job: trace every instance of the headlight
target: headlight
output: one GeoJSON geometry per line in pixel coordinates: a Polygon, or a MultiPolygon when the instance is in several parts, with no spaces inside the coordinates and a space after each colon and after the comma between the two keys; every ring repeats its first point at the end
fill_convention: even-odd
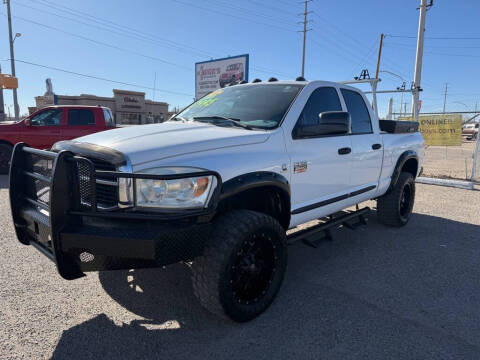
{"type": "MultiPolygon", "coordinates": [[[[170,208],[170,209],[183,208],[201,208],[206,206],[213,190],[216,185],[216,179],[212,176],[203,176],[199,177],[188,177],[172,180],[142,179],[139,178],[135,179],[136,183],[136,206],[141,207],[170,208]]],[[[159,168],[149,170],[143,172],[151,174],[176,174],[197,172],[203,170],[194,168],[159,168]]]]}

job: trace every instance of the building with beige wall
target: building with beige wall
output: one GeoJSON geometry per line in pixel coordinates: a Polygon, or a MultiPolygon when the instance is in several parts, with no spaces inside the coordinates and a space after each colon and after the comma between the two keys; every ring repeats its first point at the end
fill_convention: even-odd
{"type": "Polygon", "coordinates": [[[30,111],[39,109],[46,106],[53,105],[98,105],[107,107],[111,109],[117,124],[145,124],[162,122],[168,120],[168,103],[149,100],[145,98],[145,93],[141,92],[113,89],[114,97],[103,97],[87,94],[82,94],[77,96],[61,95],[54,94],[35,97],[36,104],[36,108],[29,108],[30,111]]]}

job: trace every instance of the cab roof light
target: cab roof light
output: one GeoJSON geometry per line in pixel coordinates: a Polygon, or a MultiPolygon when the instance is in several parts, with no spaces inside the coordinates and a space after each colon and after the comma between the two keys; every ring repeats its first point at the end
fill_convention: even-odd
{"type": "Polygon", "coordinates": [[[300,76],[296,78],[296,81],[306,81],[306,79],[304,77],[300,76]]]}
{"type": "Polygon", "coordinates": [[[261,79],[257,78],[256,78],[251,82],[253,83],[257,83],[263,81],[261,79]]]}
{"type": "Polygon", "coordinates": [[[244,80],[243,80],[239,83],[241,84],[245,84],[249,82],[245,80],[244,80]]]}
{"type": "Polygon", "coordinates": [[[278,81],[278,79],[274,77],[270,77],[268,80],[268,82],[274,82],[278,81]]]}

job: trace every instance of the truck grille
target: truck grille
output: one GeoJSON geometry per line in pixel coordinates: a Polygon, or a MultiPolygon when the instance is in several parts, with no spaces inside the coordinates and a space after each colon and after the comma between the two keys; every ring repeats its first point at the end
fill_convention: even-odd
{"type": "MultiPolygon", "coordinates": [[[[97,207],[101,210],[115,209],[118,205],[118,184],[115,177],[107,175],[98,175],[97,173],[95,188],[97,207]]],[[[81,205],[85,207],[91,207],[93,192],[91,188],[90,177],[90,171],[86,163],[82,162],[78,162],[77,167],[79,183],[79,196],[81,205]]],[[[106,171],[116,171],[115,165],[96,159],[88,159],[94,164],[95,170],[106,171]]]]}
{"type": "MultiPolygon", "coordinates": [[[[51,159],[32,154],[30,158],[32,172],[41,175],[45,177],[52,177],[53,159],[51,159]]],[[[40,179],[34,179],[34,188],[35,194],[33,194],[32,198],[37,200],[42,203],[48,206],[50,195],[50,183],[40,179]]]]}

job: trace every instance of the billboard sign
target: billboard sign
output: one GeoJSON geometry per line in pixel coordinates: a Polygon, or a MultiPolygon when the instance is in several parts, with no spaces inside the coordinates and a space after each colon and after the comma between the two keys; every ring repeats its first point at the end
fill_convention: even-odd
{"type": "MultiPolygon", "coordinates": [[[[462,118],[461,114],[447,114],[443,115],[422,115],[418,117],[419,126],[419,130],[422,134],[426,145],[433,146],[460,146],[462,142],[462,118]]],[[[399,118],[399,120],[413,120],[410,118],[399,118]]]]}
{"type": "Polygon", "coordinates": [[[248,81],[249,54],[247,54],[237,56],[201,62],[195,64],[195,98],[199,99],[209,93],[218,89],[222,88],[231,83],[238,83],[244,80],[248,81]]]}

